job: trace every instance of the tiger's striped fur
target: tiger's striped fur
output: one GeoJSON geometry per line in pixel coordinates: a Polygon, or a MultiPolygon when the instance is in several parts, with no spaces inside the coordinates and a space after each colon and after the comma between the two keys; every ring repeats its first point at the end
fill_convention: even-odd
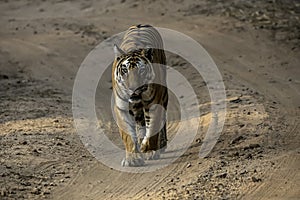
{"type": "Polygon", "coordinates": [[[160,65],[166,65],[166,58],[163,49],[163,44],[161,36],[156,29],[149,25],[137,25],[129,28],[124,37],[120,47],[115,45],[115,60],[113,64],[112,73],[113,92],[115,101],[115,105],[114,109],[118,124],[120,133],[126,150],[126,157],[122,162],[122,166],[139,166],[144,164],[144,160],[141,153],[152,152],[150,158],[157,159],[160,155],[160,151],[165,148],[167,143],[166,126],[166,113],[168,101],[168,94],[166,86],[166,67],[160,65]]]}

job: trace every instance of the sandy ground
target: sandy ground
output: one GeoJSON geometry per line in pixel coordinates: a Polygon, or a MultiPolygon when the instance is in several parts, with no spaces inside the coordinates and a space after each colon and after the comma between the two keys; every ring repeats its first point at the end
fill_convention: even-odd
{"type": "MultiPolygon", "coordinates": [[[[300,199],[300,175],[299,123],[300,99],[299,11],[300,5],[297,1],[268,1],[257,3],[250,1],[203,1],[195,2],[187,0],[145,1],[136,2],[132,0],[104,1],[37,1],[25,0],[23,1],[0,1],[0,168],[0,199],[180,199],[300,199]],[[73,82],[80,64],[90,51],[99,43],[110,36],[126,30],[131,24],[146,23],[183,32],[198,41],[210,54],[218,66],[224,80],[227,98],[227,111],[225,125],[217,144],[207,158],[199,159],[198,154],[206,130],[211,120],[210,99],[206,85],[200,76],[195,76],[194,72],[184,60],[172,55],[168,55],[168,64],[189,77],[199,99],[201,114],[200,122],[201,128],[192,144],[186,153],[170,166],[151,173],[140,174],[124,173],[108,168],[96,160],[84,147],[76,133],[73,123],[71,102],[73,82]]],[[[109,94],[99,89],[96,101],[98,115],[105,113],[101,108],[107,107],[100,98],[109,94]]],[[[120,145],[120,139],[113,123],[108,136],[120,145]]],[[[109,79],[102,87],[110,92],[109,79]]],[[[169,122],[169,133],[172,137],[172,122],[169,122]]],[[[169,110],[169,119],[177,117],[169,110]]]]}

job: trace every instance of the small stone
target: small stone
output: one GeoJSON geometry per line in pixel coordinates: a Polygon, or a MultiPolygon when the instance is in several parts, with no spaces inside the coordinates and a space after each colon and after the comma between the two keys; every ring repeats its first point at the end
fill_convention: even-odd
{"type": "Polygon", "coordinates": [[[36,154],[40,154],[39,153],[37,149],[33,149],[33,151],[32,152],[36,154]]]}
{"type": "Polygon", "coordinates": [[[243,170],[240,174],[241,175],[247,174],[249,172],[247,170],[243,170]]]}
{"type": "Polygon", "coordinates": [[[237,98],[230,100],[230,103],[240,103],[242,101],[238,96],[237,98]]]}
{"type": "Polygon", "coordinates": [[[240,124],[239,127],[242,128],[246,125],[244,124],[240,124]]]}
{"type": "Polygon", "coordinates": [[[30,192],[33,194],[37,195],[41,194],[41,193],[40,189],[36,188],[32,188],[34,189],[30,192]]]}
{"type": "Polygon", "coordinates": [[[227,173],[226,172],[221,174],[220,174],[215,177],[219,178],[226,178],[227,177],[227,173]]]}
{"type": "Polygon", "coordinates": [[[52,186],[56,186],[56,184],[52,182],[48,185],[52,186]]]}
{"type": "Polygon", "coordinates": [[[261,146],[258,144],[250,144],[249,147],[250,149],[259,148],[261,146]]]}
{"type": "Polygon", "coordinates": [[[241,135],[239,136],[238,136],[231,141],[231,144],[236,144],[242,140],[246,139],[245,138],[245,137],[241,135]]]}
{"type": "Polygon", "coordinates": [[[252,181],[255,182],[261,182],[263,180],[260,178],[252,177],[252,181]]]}
{"type": "Polygon", "coordinates": [[[20,144],[25,145],[29,144],[28,143],[27,141],[24,141],[20,144]]]}
{"type": "Polygon", "coordinates": [[[44,191],[43,194],[45,195],[49,195],[51,193],[48,191],[44,191]]]}
{"type": "Polygon", "coordinates": [[[252,154],[249,154],[244,158],[248,159],[252,159],[253,158],[252,154]]]}
{"type": "Polygon", "coordinates": [[[59,146],[63,146],[64,145],[60,142],[56,142],[58,143],[55,145],[59,146]]]}
{"type": "Polygon", "coordinates": [[[186,167],[189,168],[192,166],[191,163],[188,163],[186,167]]]}

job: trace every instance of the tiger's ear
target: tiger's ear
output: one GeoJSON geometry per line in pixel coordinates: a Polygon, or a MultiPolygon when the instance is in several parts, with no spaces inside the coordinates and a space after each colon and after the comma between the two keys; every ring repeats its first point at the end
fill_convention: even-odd
{"type": "Polygon", "coordinates": [[[153,59],[153,49],[151,48],[147,48],[142,50],[142,53],[151,63],[153,59]]]}
{"type": "Polygon", "coordinates": [[[125,53],[124,51],[119,48],[115,43],[114,45],[114,49],[115,59],[116,59],[122,55],[126,54],[125,53]]]}

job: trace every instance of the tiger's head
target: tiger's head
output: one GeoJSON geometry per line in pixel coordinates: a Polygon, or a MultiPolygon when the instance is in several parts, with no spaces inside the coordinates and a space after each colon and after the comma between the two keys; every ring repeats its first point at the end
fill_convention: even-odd
{"type": "Polygon", "coordinates": [[[116,45],[114,46],[115,60],[114,78],[117,83],[121,88],[126,90],[129,95],[131,95],[134,93],[139,93],[147,89],[147,84],[154,80],[155,75],[152,64],[153,55],[153,51],[151,48],[147,49],[140,49],[127,53],[122,50],[116,45]]]}

